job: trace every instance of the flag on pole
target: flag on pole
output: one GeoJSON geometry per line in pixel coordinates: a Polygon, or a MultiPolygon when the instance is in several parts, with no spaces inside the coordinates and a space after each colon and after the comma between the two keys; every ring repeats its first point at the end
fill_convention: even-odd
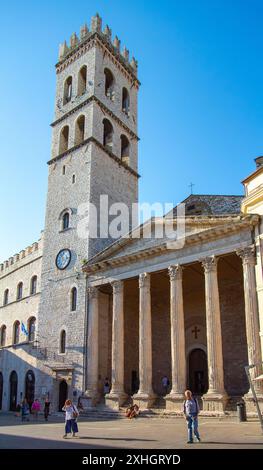
{"type": "Polygon", "coordinates": [[[21,330],[27,337],[29,334],[23,322],[22,323],[21,330]]]}

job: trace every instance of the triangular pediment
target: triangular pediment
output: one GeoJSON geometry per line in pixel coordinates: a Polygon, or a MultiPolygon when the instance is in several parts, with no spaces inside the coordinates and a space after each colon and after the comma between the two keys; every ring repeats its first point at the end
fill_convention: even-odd
{"type": "Polygon", "coordinates": [[[207,238],[216,237],[228,232],[236,230],[245,224],[250,223],[248,220],[252,216],[234,215],[228,216],[197,216],[187,217],[182,220],[174,219],[170,219],[168,230],[160,221],[164,219],[151,219],[151,227],[148,222],[144,224],[132,231],[125,237],[119,239],[108,247],[89,260],[86,267],[99,263],[107,262],[107,260],[115,260],[138,254],[138,256],[143,252],[158,250],[158,247],[163,247],[169,243],[176,241],[184,236],[185,244],[194,240],[201,241],[207,238]],[[160,227],[162,225],[162,232],[160,227]],[[159,223],[155,223],[159,220],[159,223]],[[158,235],[156,238],[156,232],[158,235]]]}

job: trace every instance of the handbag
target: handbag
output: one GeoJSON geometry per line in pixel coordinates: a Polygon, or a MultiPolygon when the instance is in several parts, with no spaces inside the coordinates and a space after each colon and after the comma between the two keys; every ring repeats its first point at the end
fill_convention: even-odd
{"type": "Polygon", "coordinates": [[[75,407],[74,405],[73,410],[73,418],[76,419],[77,418],[79,414],[76,408],[75,407]]]}

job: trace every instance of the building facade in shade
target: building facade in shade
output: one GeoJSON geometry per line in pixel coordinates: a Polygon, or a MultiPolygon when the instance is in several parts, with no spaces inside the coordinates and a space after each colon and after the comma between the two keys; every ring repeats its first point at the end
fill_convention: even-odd
{"type": "MultiPolygon", "coordinates": [[[[137,77],[137,63],[126,48],[120,51],[120,40],[116,37],[112,40],[110,27],[102,28],[101,18],[97,15],[92,19],[90,28],[82,26],[79,39],[74,32],[68,44],[61,44],[56,68],[57,80],[51,154],[49,169],[45,225],[41,241],[0,265],[0,321],[1,335],[0,358],[0,403],[3,410],[14,409],[22,396],[44,398],[49,395],[53,410],[60,410],[67,396],[77,402],[81,399],[83,407],[92,407],[105,402],[107,407],[117,409],[131,399],[146,409],[157,403],[169,410],[181,409],[184,389],[189,386],[202,400],[203,411],[213,413],[224,412],[243,396],[247,400],[248,411],[255,410],[244,367],[248,364],[257,364],[252,373],[254,380],[261,375],[263,318],[262,313],[262,247],[261,243],[263,202],[261,183],[263,173],[262,158],[257,158],[257,170],[244,181],[245,196],[190,195],[185,201],[185,241],[175,248],[168,236],[155,237],[153,220],[147,238],[143,232],[144,226],[134,229],[130,216],[127,222],[127,236],[116,239],[103,231],[102,211],[98,210],[98,238],[91,231],[94,215],[90,207],[99,209],[102,201],[110,206],[121,203],[132,213],[133,204],[138,202],[138,177],[137,95],[140,84],[137,77]],[[104,396],[103,385],[107,377],[111,385],[110,392],[104,396]],[[169,388],[164,391],[162,379],[166,375],[169,380],[169,388]]],[[[176,228],[179,208],[175,208],[168,216],[176,228]]],[[[256,392],[263,401],[262,381],[255,380],[256,392]]]]}

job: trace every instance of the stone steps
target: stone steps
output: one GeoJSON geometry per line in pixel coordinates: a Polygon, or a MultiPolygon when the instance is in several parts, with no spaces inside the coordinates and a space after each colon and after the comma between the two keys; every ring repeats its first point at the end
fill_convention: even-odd
{"type": "MultiPolygon", "coordinates": [[[[79,416],[81,416],[96,420],[105,420],[122,419],[126,419],[125,412],[126,408],[122,408],[118,411],[113,410],[105,408],[97,408],[89,410],[81,411],[79,416]]],[[[168,411],[162,408],[153,408],[150,410],[144,410],[140,411],[139,418],[145,418],[152,419],[150,418],[165,419],[169,419],[183,416],[183,413],[178,411],[179,412],[168,411]]],[[[201,411],[200,416],[208,418],[217,417],[221,419],[237,417],[237,411],[228,411],[224,413],[207,412],[201,411]]]]}

